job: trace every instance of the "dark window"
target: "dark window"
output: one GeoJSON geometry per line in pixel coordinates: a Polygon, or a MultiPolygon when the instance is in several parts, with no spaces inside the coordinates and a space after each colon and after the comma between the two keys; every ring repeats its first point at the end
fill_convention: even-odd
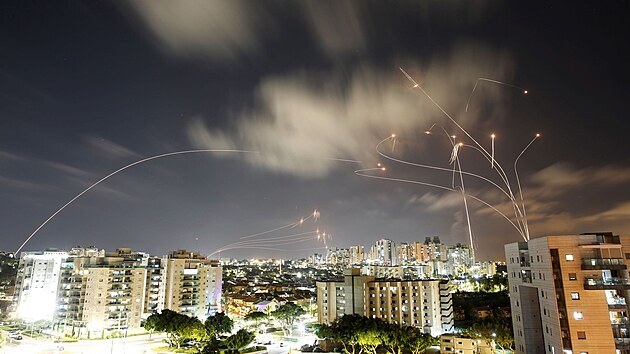
{"type": "Polygon", "coordinates": [[[577,278],[576,273],[569,273],[568,276],[569,276],[569,280],[577,280],[577,278]]]}
{"type": "Polygon", "coordinates": [[[579,331],[577,332],[578,338],[578,339],[583,340],[587,339],[586,338],[586,333],[583,331],[579,331]]]}

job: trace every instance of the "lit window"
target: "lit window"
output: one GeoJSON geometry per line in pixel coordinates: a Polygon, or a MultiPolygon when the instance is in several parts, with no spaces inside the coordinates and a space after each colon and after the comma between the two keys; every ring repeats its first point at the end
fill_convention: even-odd
{"type": "Polygon", "coordinates": [[[565,257],[567,261],[574,261],[574,256],[571,254],[566,254],[565,257]]]}
{"type": "Polygon", "coordinates": [[[572,300],[579,300],[580,298],[580,296],[578,292],[572,292],[571,295],[572,300]]]}
{"type": "Polygon", "coordinates": [[[583,312],[575,311],[573,314],[574,319],[577,320],[583,320],[583,312]]]}
{"type": "Polygon", "coordinates": [[[568,273],[569,280],[577,280],[577,276],[576,273],[568,273]]]}

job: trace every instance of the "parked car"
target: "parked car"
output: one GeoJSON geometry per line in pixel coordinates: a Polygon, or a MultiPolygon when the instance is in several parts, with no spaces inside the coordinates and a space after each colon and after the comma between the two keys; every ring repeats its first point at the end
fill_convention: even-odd
{"type": "Polygon", "coordinates": [[[22,335],[18,332],[10,332],[8,336],[9,336],[9,338],[17,340],[21,340],[23,339],[22,335]]]}

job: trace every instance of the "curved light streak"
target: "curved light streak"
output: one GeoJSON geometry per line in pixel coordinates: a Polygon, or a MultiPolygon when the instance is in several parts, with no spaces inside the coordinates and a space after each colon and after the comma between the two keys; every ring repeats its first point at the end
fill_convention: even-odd
{"type": "MultiPolygon", "coordinates": [[[[82,191],[63,205],[52,214],[32,232],[18,248],[15,252],[16,256],[30,240],[50,221],[58,214],[80,197],[101,183],[113,176],[133,166],[153,160],[177,155],[181,155],[199,153],[228,153],[251,154],[260,154],[259,151],[235,149],[192,149],[160,154],[148,157],[131,163],[120,168],[100,179],[82,191]]],[[[324,158],[335,161],[354,163],[362,163],[359,161],[350,159],[332,158],[324,158]]],[[[284,228],[283,226],[277,230],[284,228]]]]}
{"type": "Polygon", "coordinates": [[[523,91],[524,94],[527,94],[528,92],[526,89],[515,85],[500,81],[486,78],[477,78],[477,79],[473,88],[470,94],[465,108],[465,112],[467,112],[472,97],[478,85],[479,81],[484,81],[507,86],[523,91]]]}
{"type": "MultiPolygon", "coordinates": [[[[479,147],[483,154],[491,158],[493,156],[470,134],[447,112],[419,85],[415,81],[411,76],[406,73],[404,69],[399,68],[404,75],[414,84],[413,88],[417,88],[455,125],[479,147]]],[[[509,183],[505,183],[509,193],[508,197],[513,201],[513,208],[517,217],[517,221],[524,229],[527,229],[527,222],[525,219],[524,213],[520,210],[520,206],[516,203],[513,191],[509,183]]],[[[482,80],[505,85],[517,88],[521,88],[520,87],[495,80],[480,78],[482,80]]],[[[497,160],[496,165],[502,169],[497,160]]],[[[529,235],[529,231],[526,230],[526,235],[529,235]]],[[[523,93],[528,93],[525,89],[523,93]]]]}
{"type": "MultiPolygon", "coordinates": [[[[376,145],[376,150],[378,154],[387,159],[404,164],[412,166],[443,171],[452,172],[452,170],[448,168],[436,167],[438,166],[420,164],[398,159],[388,155],[384,153],[379,150],[379,146],[384,142],[392,138],[390,137],[384,139],[376,145]]],[[[491,184],[497,188],[502,192],[510,199],[510,195],[502,188],[493,181],[485,177],[466,171],[462,171],[463,174],[472,176],[478,178],[487,182],[491,184]]]]}
{"type": "Polygon", "coordinates": [[[247,239],[274,232],[277,231],[287,228],[292,228],[304,223],[306,221],[313,217],[317,211],[314,212],[307,217],[305,218],[301,218],[300,221],[294,222],[277,228],[257,233],[245,236],[240,237],[240,239],[247,239]]]}
{"type": "Polygon", "coordinates": [[[90,190],[111,177],[129,168],[142,163],[161,158],[178,155],[198,153],[206,153],[211,152],[215,153],[219,152],[238,153],[244,154],[249,153],[257,154],[258,151],[229,149],[197,149],[193,150],[187,150],[161,154],[142,159],[129,164],[122,167],[107,175],[91,185],[78,194],[58,209],[33,231],[15,252],[16,256],[21,250],[37,233],[43,227],[58,214],[75,201],[90,190]]]}
{"type": "MultiPolygon", "coordinates": [[[[359,173],[355,173],[359,176],[376,179],[413,184],[426,186],[440,189],[448,191],[455,192],[457,188],[452,188],[445,186],[430,183],[419,181],[389,177],[377,176],[367,174],[359,173]]],[[[489,203],[475,196],[470,194],[466,194],[466,195],[490,208],[496,212],[507,221],[518,231],[520,235],[524,237],[519,229],[509,217],[495,207],[489,203]]]]}
{"type": "MultiPolygon", "coordinates": [[[[207,256],[210,257],[218,253],[229,250],[235,249],[239,249],[258,248],[263,249],[266,247],[272,246],[275,244],[263,244],[261,245],[248,245],[234,246],[222,248],[211,253],[211,254],[207,256]]],[[[309,237],[307,238],[300,238],[292,241],[281,243],[283,245],[287,245],[307,242],[313,239],[309,237]]]]}
{"type": "Polygon", "coordinates": [[[518,187],[521,202],[524,215],[523,221],[525,224],[525,230],[527,234],[527,238],[529,239],[528,223],[525,205],[519,176],[517,168],[517,165],[520,158],[528,149],[540,136],[540,134],[536,134],[534,138],[530,141],[516,158],[514,164],[514,170],[518,187]]]}

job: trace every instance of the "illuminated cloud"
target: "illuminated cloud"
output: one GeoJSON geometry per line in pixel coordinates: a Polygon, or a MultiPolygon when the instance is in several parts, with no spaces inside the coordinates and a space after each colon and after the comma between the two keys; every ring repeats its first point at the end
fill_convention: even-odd
{"type": "Polygon", "coordinates": [[[139,154],[119,144],[113,142],[104,138],[96,136],[85,136],[84,140],[87,145],[94,149],[99,153],[103,155],[108,158],[133,157],[140,157],[139,154]]]}
{"type": "Polygon", "coordinates": [[[357,53],[362,51],[366,45],[366,35],[363,26],[363,19],[361,15],[360,3],[349,1],[303,1],[306,21],[310,24],[321,48],[329,55],[333,57],[351,53],[357,53]]]}
{"type": "MultiPolygon", "coordinates": [[[[205,148],[219,148],[230,146],[260,151],[260,155],[250,159],[251,162],[271,169],[311,177],[322,177],[340,164],[330,158],[352,159],[372,163],[375,159],[374,145],[394,131],[413,139],[416,131],[424,131],[434,122],[440,122],[444,119],[440,111],[425,98],[410,89],[409,83],[393,64],[389,70],[378,70],[368,66],[360,66],[349,74],[311,72],[272,77],[263,80],[257,89],[257,99],[252,108],[244,109],[233,119],[236,123],[227,130],[208,129],[196,119],[191,122],[187,130],[190,139],[195,145],[205,148]]],[[[462,104],[470,91],[476,77],[489,72],[499,77],[509,76],[511,67],[509,56],[477,46],[460,48],[445,56],[439,56],[425,65],[405,65],[420,80],[428,92],[445,107],[458,113],[464,109],[462,104]]],[[[467,123],[475,122],[481,106],[486,117],[501,114],[506,90],[492,88],[486,89],[474,107],[460,121],[467,123]]]]}
{"type": "Polygon", "coordinates": [[[259,47],[258,27],[265,17],[264,13],[252,2],[238,0],[222,1],[189,0],[185,1],[153,0],[149,1],[137,0],[131,0],[129,6],[141,21],[146,25],[146,29],[155,40],[158,47],[166,54],[186,58],[208,58],[220,60],[235,60],[241,55],[257,51],[259,47]]]}

